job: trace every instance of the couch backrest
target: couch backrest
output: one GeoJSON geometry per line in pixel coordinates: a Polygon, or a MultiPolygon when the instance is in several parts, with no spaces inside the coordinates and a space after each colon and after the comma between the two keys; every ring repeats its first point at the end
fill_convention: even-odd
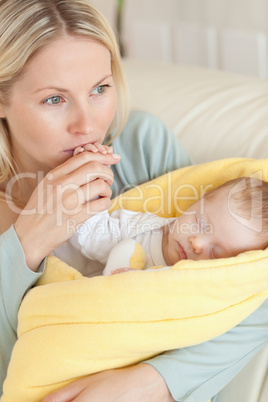
{"type": "Polygon", "coordinates": [[[165,121],[186,148],[193,159],[197,163],[230,157],[268,158],[268,82],[251,77],[218,71],[171,64],[125,60],[123,64],[130,88],[131,100],[131,106],[136,109],[146,110],[155,114],[165,121]]]}

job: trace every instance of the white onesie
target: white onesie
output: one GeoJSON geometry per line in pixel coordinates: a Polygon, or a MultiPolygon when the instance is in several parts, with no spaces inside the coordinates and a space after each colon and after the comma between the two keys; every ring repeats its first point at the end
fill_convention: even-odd
{"type": "Polygon", "coordinates": [[[175,218],[161,218],[156,215],[149,213],[142,213],[125,210],[116,210],[111,215],[106,211],[102,212],[87,220],[73,236],[70,240],[71,244],[77,249],[79,248],[82,254],[90,260],[96,260],[100,262],[104,269],[110,253],[117,244],[126,239],[132,239],[142,245],[146,255],[146,262],[144,269],[155,266],[163,265],[167,265],[163,257],[162,248],[163,227],[173,222],[175,218]]]}

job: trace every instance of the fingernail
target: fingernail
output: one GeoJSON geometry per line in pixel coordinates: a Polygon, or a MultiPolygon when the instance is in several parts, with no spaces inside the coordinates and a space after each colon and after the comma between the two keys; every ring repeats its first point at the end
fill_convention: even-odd
{"type": "Polygon", "coordinates": [[[79,147],[75,148],[73,152],[73,156],[74,156],[85,151],[86,150],[82,147],[79,147]]]}
{"type": "Polygon", "coordinates": [[[112,155],[114,159],[121,159],[121,156],[119,154],[115,154],[113,153],[112,155]]]}

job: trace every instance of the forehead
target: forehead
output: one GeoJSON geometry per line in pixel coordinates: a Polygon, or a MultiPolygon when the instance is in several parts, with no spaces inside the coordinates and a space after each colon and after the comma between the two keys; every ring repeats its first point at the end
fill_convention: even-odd
{"type": "Polygon", "coordinates": [[[107,74],[111,72],[111,59],[109,50],[102,44],[89,38],[80,36],[74,37],[70,36],[66,36],[51,43],[40,49],[30,60],[24,67],[21,79],[28,78],[34,85],[36,81],[45,80],[62,80],[70,83],[81,75],[86,75],[94,80],[96,76],[107,72],[107,74]]]}
{"type": "Polygon", "coordinates": [[[234,244],[241,244],[241,248],[250,249],[256,247],[260,242],[260,235],[262,231],[262,221],[261,217],[256,217],[253,210],[251,212],[250,202],[248,209],[241,209],[240,204],[235,201],[232,197],[231,187],[227,186],[216,191],[208,197],[205,197],[203,206],[202,206],[204,215],[212,225],[216,238],[224,239],[226,246],[232,249],[234,244]]]}
{"type": "Polygon", "coordinates": [[[73,53],[79,50],[83,50],[87,49],[90,53],[96,51],[96,49],[101,48],[109,53],[109,50],[103,44],[96,40],[90,37],[82,35],[65,35],[54,40],[40,48],[36,53],[34,57],[42,55],[42,53],[59,53],[57,52],[63,53],[66,51],[72,57],[73,53]]]}
{"type": "Polygon", "coordinates": [[[227,206],[228,202],[229,188],[225,188],[216,189],[201,196],[199,200],[193,203],[188,210],[193,212],[194,213],[199,213],[204,214],[205,212],[209,212],[209,210],[216,208],[218,209],[221,206],[227,206]]]}

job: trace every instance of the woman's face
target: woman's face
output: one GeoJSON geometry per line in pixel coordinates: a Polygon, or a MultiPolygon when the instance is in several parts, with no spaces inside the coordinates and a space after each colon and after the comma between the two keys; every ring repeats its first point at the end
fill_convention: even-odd
{"type": "Polygon", "coordinates": [[[0,108],[0,116],[7,119],[11,137],[12,154],[16,162],[22,171],[35,172],[39,170],[46,172],[63,162],[72,156],[73,149],[80,145],[96,142],[102,142],[113,119],[116,110],[117,102],[116,91],[112,76],[110,54],[107,48],[100,44],[87,38],[77,37],[65,37],[42,49],[35,55],[25,67],[22,76],[13,86],[9,104],[0,108]]]}

